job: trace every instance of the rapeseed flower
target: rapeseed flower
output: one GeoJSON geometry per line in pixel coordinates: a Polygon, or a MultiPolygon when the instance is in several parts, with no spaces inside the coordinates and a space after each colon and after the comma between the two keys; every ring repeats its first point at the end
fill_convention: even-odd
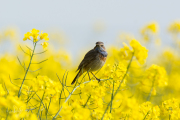
{"type": "Polygon", "coordinates": [[[154,22],[147,24],[143,29],[142,27],[141,33],[144,34],[145,34],[145,32],[149,31],[153,33],[157,33],[158,32],[158,28],[159,28],[157,23],[155,22],[154,22]]]}
{"type": "Polygon", "coordinates": [[[34,42],[37,42],[38,40],[39,32],[40,31],[34,28],[31,30],[29,31],[31,31],[31,35],[33,38],[34,42]]]}
{"type": "Polygon", "coordinates": [[[40,44],[44,47],[42,48],[46,50],[49,44],[50,43],[44,42],[40,44]]]}
{"type": "Polygon", "coordinates": [[[180,22],[178,21],[174,21],[173,24],[172,22],[168,28],[168,31],[173,34],[177,34],[180,33],[180,22]]]}
{"type": "Polygon", "coordinates": [[[160,108],[158,106],[154,106],[154,108],[151,102],[146,102],[144,103],[139,106],[139,110],[140,114],[141,114],[140,119],[154,119],[159,120],[160,112],[160,108]]]}
{"type": "Polygon", "coordinates": [[[173,98],[168,100],[167,100],[163,102],[161,108],[161,112],[162,116],[169,117],[174,120],[176,120],[180,119],[180,115],[179,111],[180,113],[179,102],[177,99],[173,98]]]}
{"type": "Polygon", "coordinates": [[[159,27],[157,23],[156,22],[152,22],[144,26],[141,30],[141,34],[143,38],[143,40],[147,41],[145,42],[151,41],[149,40],[155,37],[156,41],[160,40],[161,39],[157,38],[157,34],[159,30],[159,27]]]}
{"type": "Polygon", "coordinates": [[[40,37],[41,41],[43,39],[47,41],[49,40],[48,35],[47,33],[41,33],[44,31],[41,31],[40,37]]]}
{"type": "Polygon", "coordinates": [[[0,86],[0,96],[4,96],[6,93],[3,88],[1,83],[0,86]]]}
{"type": "Polygon", "coordinates": [[[30,35],[31,37],[31,33],[30,32],[26,32],[28,33],[24,34],[24,38],[23,39],[24,41],[28,39],[31,40],[30,35]]]}
{"type": "MultiPolygon", "coordinates": [[[[32,61],[33,65],[29,66],[29,70],[21,91],[21,96],[17,97],[17,93],[19,89],[21,81],[23,77],[22,73],[27,70],[28,66],[29,58],[22,61],[21,60],[26,55],[21,55],[16,61],[12,55],[2,55],[0,58],[0,110],[1,115],[0,119],[11,119],[15,120],[24,119],[31,120],[44,119],[81,120],[79,119],[88,120],[92,119],[95,120],[99,119],[108,120],[124,119],[135,120],[143,119],[146,120],[155,120],[164,119],[179,120],[180,118],[179,96],[180,86],[179,82],[180,74],[179,76],[180,68],[180,58],[178,54],[175,54],[176,51],[163,51],[162,56],[158,57],[156,61],[158,65],[152,64],[149,68],[149,63],[145,64],[148,54],[148,50],[132,37],[129,36],[130,44],[123,43],[123,48],[113,47],[108,48],[108,56],[106,65],[97,73],[97,77],[101,79],[99,83],[94,77],[90,76],[91,81],[87,81],[89,80],[88,74],[84,74],[83,79],[79,78],[76,86],[70,86],[70,83],[74,76],[74,67],[68,67],[72,61],[69,54],[63,50],[56,52],[50,50],[42,55],[41,59],[47,56],[50,56],[45,64],[35,64],[40,62],[38,57],[34,57],[32,61]],[[132,60],[131,65],[127,64],[132,60]]],[[[32,29],[31,31],[26,33],[23,40],[32,40],[34,46],[35,45],[42,40],[49,40],[47,33],[40,32],[36,29],[32,29]]],[[[146,26],[145,36],[147,32],[148,37],[151,38],[153,34],[158,34],[158,27],[154,24],[146,26]]],[[[32,50],[29,48],[23,52],[32,55],[32,50]]],[[[178,29],[178,25],[176,25],[175,32],[172,34],[176,33],[179,34],[178,29]]],[[[8,31],[5,35],[1,34],[3,36],[8,36],[8,31]]],[[[43,44],[47,48],[48,42],[47,44],[43,44]]],[[[37,50],[33,55],[37,55],[37,50]]],[[[1,37],[0,40],[5,38],[1,37]]]]}
{"type": "Polygon", "coordinates": [[[148,58],[148,51],[145,47],[141,46],[141,45],[137,40],[133,39],[134,40],[131,40],[130,44],[133,49],[134,53],[134,55],[140,64],[144,64],[146,61],[147,56],[148,58]]]}
{"type": "MultiPolygon", "coordinates": [[[[24,38],[23,39],[24,41],[28,39],[31,40],[31,36],[33,38],[33,42],[35,43],[39,41],[39,38],[41,40],[45,39],[44,40],[48,41],[49,40],[48,35],[47,33],[41,33],[43,32],[42,30],[40,35],[39,33],[40,31],[34,28],[32,30],[31,29],[29,33],[28,31],[25,35],[24,33],[24,38]]],[[[46,49],[48,45],[48,44],[49,43],[45,42],[43,43],[42,44],[44,49],[46,49]]]]}
{"type": "Polygon", "coordinates": [[[153,86],[163,87],[168,85],[168,79],[167,74],[164,68],[156,65],[154,63],[152,66],[147,69],[145,74],[145,78],[142,82],[147,85],[151,85],[150,86],[153,84],[155,85],[153,86]]]}
{"type": "Polygon", "coordinates": [[[119,54],[121,59],[130,60],[132,56],[132,52],[134,51],[130,50],[130,49],[125,42],[124,44],[123,42],[124,47],[120,49],[119,54]]]}

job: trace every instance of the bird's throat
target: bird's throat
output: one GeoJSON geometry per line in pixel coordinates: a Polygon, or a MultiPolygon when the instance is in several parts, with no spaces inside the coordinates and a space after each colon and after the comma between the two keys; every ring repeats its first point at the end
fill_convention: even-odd
{"type": "Polygon", "coordinates": [[[99,52],[103,57],[107,57],[107,55],[108,55],[106,51],[99,51],[99,52]]]}

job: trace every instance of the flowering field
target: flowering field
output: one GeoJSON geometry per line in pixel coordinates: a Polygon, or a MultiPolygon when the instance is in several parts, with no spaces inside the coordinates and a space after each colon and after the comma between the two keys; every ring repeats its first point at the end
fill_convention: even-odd
{"type": "Polygon", "coordinates": [[[122,120],[180,120],[180,84],[179,80],[180,76],[180,57],[179,53],[180,49],[179,39],[180,29],[180,22],[174,22],[169,25],[168,31],[174,43],[169,50],[165,49],[154,58],[148,58],[148,51],[147,47],[153,40],[155,44],[160,45],[160,41],[158,24],[153,22],[144,26],[140,31],[141,37],[139,39],[127,34],[120,35],[120,44],[124,47],[118,47],[112,46],[107,49],[108,55],[106,63],[101,69],[95,73],[97,77],[101,79],[99,83],[92,75],[90,81],[87,72],[83,74],[74,85],[70,85],[75,76],[77,67],[80,61],[76,65],[72,65],[72,60],[69,54],[64,51],[55,52],[48,46],[50,41],[52,40],[49,34],[45,31],[41,31],[34,28],[26,33],[24,33],[24,38],[19,42],[14,39],[17,35],[15,30],[8,29],[0,33],[0,41],[3,45],[4,41],[8,39],[16,42],[11,44],[17,49],[12,50],[17,54],[3,53],[0,57],[0,119],[3,120],[30,120],[58,119],[67,120],[122,120]],[[149,62],[147,63],[147,59],[152,61],[155,63],[149,62]]]}

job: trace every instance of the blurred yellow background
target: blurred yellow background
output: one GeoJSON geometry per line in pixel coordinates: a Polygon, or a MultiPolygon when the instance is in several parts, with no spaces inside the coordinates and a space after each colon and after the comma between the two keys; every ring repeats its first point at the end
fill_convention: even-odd
{"type": "Polygon", "coordinates": [[[138,0],[134,1],[101,1],[103,0],[95,1],[72,1],[68,0],[64,1],[47,1],[42,0],[38,1],[33,0],[29,1],[3,1],[0,5],[0,114],[0,120],[11,119],[15,120],[24,119],[28,119],[32,120],[41,119],[84,120],[94,119],[109,120],[125,119],[134,120],[140,119],[145,120],[180,120],[180,94],[180,84],[179,80],[180,76],[180,21],[177,14],[179,10],[179,1],[157,1],[153,0],[149,1],[138,0]],[[86,53],[91,49],[93,49],[97,41],[101,41],[105,44],[108,54],[106,63],[102,69],[96,72],[97,77],[102,80],[98,83],[92,75],[90,80],[86,73],[78,79],[74,86],[70,85],[76,74],[76,69],[86,53]]]}

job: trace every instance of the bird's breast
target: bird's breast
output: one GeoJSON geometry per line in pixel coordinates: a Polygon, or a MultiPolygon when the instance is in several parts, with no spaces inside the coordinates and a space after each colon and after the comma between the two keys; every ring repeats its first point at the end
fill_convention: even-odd
{"type": "Polygon", "coordinates": [[[104,62],[106,61],[107,55],[108,55],[106,51],[100,51],[99,54],[100,52],[99,56],[100,60],[104,62]]]}
{"type": "Polygon", "coordinates": [[[106,58],[108,57],[105,57],[101,54],[99,54],[99,57],[101,61],[106,62],[106,58]]]}
{"type": "Polygon", "coordinates": [[[97,71],[98,70],[105,64],[106,58],[104,57],[100,54],[98,54],[94,60],[89,63],[91,64],[88,64],[87,68],[91,68],[90,72],[91,71],[97,71]]]}
{"type": "Polygon", "coordinates": [[[105,51],[99,51],[99,52],[103,57],[107,57],[108,53],[105,51]]]}
{"type": "Polygon", "coordinates": [[[96,71],[100,69],[100,67],[101,69],[104,64],[105,64],[106,60],[107,52],[106,54],[104,50],[102,53],[100,52],[95,51],[94,53],[94,57],[85,67],[86,70],[88,71],[90,68],[90,71],[96,71]]]}

